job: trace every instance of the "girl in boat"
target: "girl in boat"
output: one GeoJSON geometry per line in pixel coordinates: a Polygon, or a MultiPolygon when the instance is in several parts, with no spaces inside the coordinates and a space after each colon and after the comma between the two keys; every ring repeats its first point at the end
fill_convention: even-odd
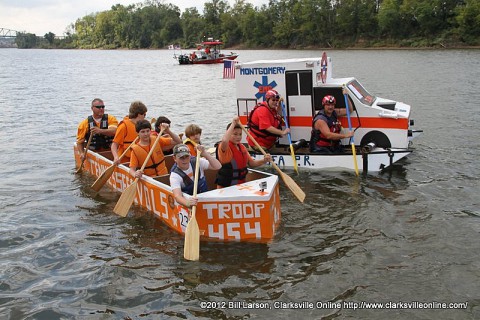
{"type": "Polygon", "coordinates": [[[217,188],[227,187],[233,185],[244,183],[247,173],[248,173],[247,166],[254,167],[260,166],[272,160],[270,154],[268,154],[262,159],[255,160],[251,157],[246,148],[241,142],[242,138],[242,130],[238,116],[233,118],[232,122],[228,124],[227,129],[221,141],[216,150],[216,155],[222,165],[222,166],[218,172],[215,182],[217,184],[217,188]]]}

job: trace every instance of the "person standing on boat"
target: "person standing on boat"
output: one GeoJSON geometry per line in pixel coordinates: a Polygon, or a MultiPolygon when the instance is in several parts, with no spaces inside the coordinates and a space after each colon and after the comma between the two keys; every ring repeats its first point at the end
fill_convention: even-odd
{"type": "MultiPolygon", "coordinates": [[[[173,158],[175,163],[172,167],[170,175],[170,184],[175,199],[179,204],[189,208],[197,204],[198,199],[195,196],[188,199],[183,196],[183,192],[193,196],[194,180],[194,170],[196,163],[196,157],[191,157],[190,150],[185,144],[178,144],[173,149],[173,158]]],[[[219,161],[206,151],[204,146],[197,144],[197,150],[201,156],[199,166],[199,174],[197,192],[198,193],[209,191],[208,190],[207,182],[203,171],[207,169],[216,170],[220,169],[221,165],[219,161]]]]}
{"type": "MultiPolygon", "coordinates": [[[[340,142],[341,139],[353,137],[354,133],[353,131],[348,131],[345,133],[341,133],[342,127],[338,119],[339,116],[345,116],[347,112],[346,108],[335,108],[336,102],[335,97],[331,95],[326,95],[322,100],[322,104],[324,108],[315,115],[312,124],[312,130],[310,142],[310,151],[314,153],[323,154],[335,154],[343,152],[343,147],[340,142]]],[[[351,105],[349,105],[350,113],[352,113],[353,109],[351,105]]]]}
{"type": "Polygon", "coordinates": [[[114,163],[118,165],[120,161],[128,162],[130,160],[130,156],[131,150],[129,150],[122,160],[118,157],[123,154],[123,153],[136,138],[138,135],[135,126],[138,121],[144,120],[147,112],[147,107],[140,101],[135,101],[131,103],[129,110],[129,115],[125,117],[119,124],[112,143],[111,148],[114,163]]]}
{"type": "Polygon", "coordinates": [[[258,167],[272,160],[272,159],[269,153],[262,159],[253,159],[246,148],[241,142],[242,138],[242,130],[238,116],[233,118],[232,122],[228,124],[227,129],[221,141],[216,150],[216,155],[222,165],[222,166],[218,172],[215,182],[218,188],[228,187],[234,185],[244,183],[248,172],[247,167],[258,167]]]}
{"type": "MultiPolygon", "coordinates": [[[[250,114],[248,124],[250,133],[260,146],[266,150],[271,149],[275,144],[278,138],[283,136],[290,132],[289,128],[282,130],[281,108],[279,108],[279,104],[280,96],[276,90],[269,90],[265,95],[265,101],[257,104],[250,114]]],[[[256,149],[255,143],[248,137],[247,138],[248,145],[252,148],[256,149]]]]}
{"type": "Polygon", "coordinates": [[[189,124],[185,129],[185,135],[187,138],[182,142],[186,145],[187,145],[190,150],[190,154],[195,157],[197,154],[196,144],[201,144],[200,138],[201,139],[202,130],[201,127],[195,124],[189,124]]]}
{"type": "Polygon", "coordinates": [[[109,150],[118,125],[118,121],[113,115],[105,114],[105,106],[103,100],[99,98],[94,98],[91,104],[92,115],[80,122],[77,132],[77,149],[79,150],[82,161],[85,156],[85,149],[87,141],[89,140],[90,134],[93,134],[89,149],[99,152],[109,150]]]}
{"type": "Polygon", "coordinates": [[[132,150],[130,160],[130,174],[136,178],[141,178],[143,174],[150,176],[159,176],[169,174],[165,162],[165,157],[162,149],[166,147],[170,147],[181,142],[178,136],[170,130],[169,124],[163,123],[159,126],[167,134],[171,137],[160,137],[158,142],[150,158],[147,162],[144,171],[138,170],[146,160],[149,152],[155,143],[156,135],[151,135],[151,125],[149,121],[145,120],[138,120],[135,126],[140,140],[135,144],[133,144],[131,150],[132,150]]]}

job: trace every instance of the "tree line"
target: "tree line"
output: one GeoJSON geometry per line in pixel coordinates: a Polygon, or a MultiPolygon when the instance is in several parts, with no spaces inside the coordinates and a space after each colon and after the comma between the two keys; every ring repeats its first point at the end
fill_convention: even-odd
{"type": "Polygon", "coordinates": [[[236,0],[232,7],[224,0],[213,0],[206,2],[202,14],[194,7],[188,8],[182,13],[177,6],[158,0],[148,0],[144,2],[126,6],[118,4],[105,11],[90,14],[78,19],[67,28],[66,36],[58,40],[52,32],[48,33],[42,38],[28,33],[17,35],[18,48],[42,47],[94,49],[98,48],[109,49],[126,48],[131,49],[164,48],[170,44],[177,44],[184,48],[191,48],[208,36],[224,41],[226,47],[253,48],[306,48],[383,47],[387,46],[402,47],[433,47],[476,46],[480,44],[480,0],[270,0],[268,5],[256,7],[244,0],[236,0]]]}

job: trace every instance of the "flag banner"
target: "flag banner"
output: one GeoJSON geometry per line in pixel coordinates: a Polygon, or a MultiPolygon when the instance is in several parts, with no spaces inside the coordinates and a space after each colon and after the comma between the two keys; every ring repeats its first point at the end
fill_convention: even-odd
{"type": "Polygon", "coordinates": [[[235,67],[236,61],[232,60],[224,60],[223,78],[226,79],[235,79],[235,67]]]}

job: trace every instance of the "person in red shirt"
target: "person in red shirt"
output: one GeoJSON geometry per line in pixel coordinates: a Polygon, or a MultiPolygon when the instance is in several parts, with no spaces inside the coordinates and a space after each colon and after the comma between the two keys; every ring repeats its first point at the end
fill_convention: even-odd
{"type": "MultiPolygon", "coordinates": [[[[290,132],[290,128],[282,129],[282,121],[279,108],[279,104],[280,96],[276,90],[269,90],[265,96],[265,101],[260,103],[251,111],[248,124],[250,133],[260,146],[266,150],[271,149],[275,144],[278,138],[283,136],[290,132]]],[[[247,136],[247,141],[250,147],[256,149],[255,143],[247,136]]]]}

